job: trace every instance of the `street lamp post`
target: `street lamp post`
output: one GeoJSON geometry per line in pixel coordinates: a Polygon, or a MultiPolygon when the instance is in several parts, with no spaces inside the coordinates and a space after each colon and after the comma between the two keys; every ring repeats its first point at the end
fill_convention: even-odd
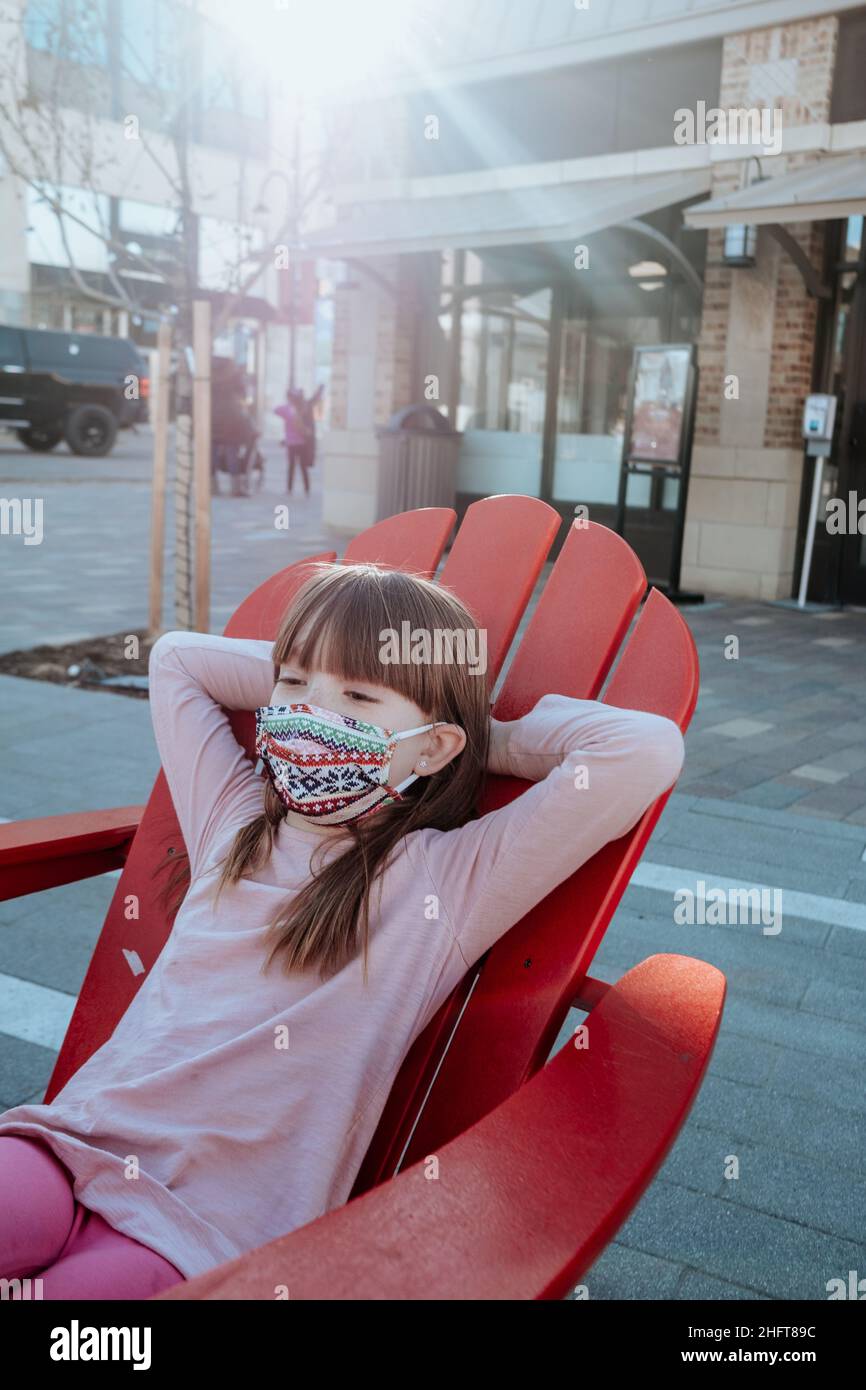
{"type": "Polygon", "coordinates": [[[266,175],[261,187],[259,200],[252,212],[261,215],[269,210],[263,199],[264,190],[272,179],[279,179],[284,182],[287,192],[287,220],[291,228],[292,246],[289,253],[289,271],[290,275],[288,304],[289,324],[289,389],[295,388],[297,347],[296,336],[297,302],[297,270],[295,249],[297,245],[300,217],[301,182],[300,177],[300,151],[301,145],[300,132],[301,118],[299,109],[294,120],[292,165],[292,179],[282,170],[272,170],[266,175]]]}

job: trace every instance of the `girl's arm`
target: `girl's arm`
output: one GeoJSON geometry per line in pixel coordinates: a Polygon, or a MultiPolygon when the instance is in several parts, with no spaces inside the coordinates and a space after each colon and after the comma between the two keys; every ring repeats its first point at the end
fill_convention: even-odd
{"type": "Polygon", "coordinates": [[[262,812],[263,782],[235,738],[223,708],[253,710],[269,703],[275,682],[271,641],[229,638],[195,632],[175,631],[163,634],[153,646],[149,660],[149,691],[152,722],[162,764],[186,845],[193,877],[200,871],[217,837],[231,826],[241,827],[262,812]]]}
{"type": "Polygon", "coordinates": [[[631,830],[648,807],[677,780],[684,759],[684,739],[678,726],[667,717],[549,693],[527,715],[506,725],[493,720],[489,770],[530,780],[535,784],[506,806],[449,832],[420,831],[420,842],[437,897],[467,965],[471,965],[518,920],[606,844],[631,830]]]}

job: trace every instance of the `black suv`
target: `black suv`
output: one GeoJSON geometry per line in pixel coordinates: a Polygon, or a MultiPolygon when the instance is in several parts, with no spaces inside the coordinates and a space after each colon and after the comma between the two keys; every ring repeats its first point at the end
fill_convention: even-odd
{"type": "Polygon", "coordinates": [[[40,452],[51,450],[63,438],[75,454],[93,456],[107,455],[115,441],[118,429],[147,421],[149,387],[148,362],[131,340],[114,337],[0,326],[0,425],[16,427],[17,436],[28,448],[40,452]]]}

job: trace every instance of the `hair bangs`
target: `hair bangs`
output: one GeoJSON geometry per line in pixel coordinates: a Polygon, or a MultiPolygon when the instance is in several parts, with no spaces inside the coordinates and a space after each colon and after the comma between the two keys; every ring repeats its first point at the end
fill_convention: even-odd
{"type": "Polygon", "coordinates": [[[394,639],[399,644],[406,625],[410,632],[445,625],[452,627],[466,626],[454,604],[432,585],[399,571],[364,565],[330,565],[326,562],[316,567],[318,575],[304,586],[291,606],[274,647],[275,668],[295,660],[303,670],[321,669],[346,680],[388,687],[417,705],[420,709],[439,718],[452,717],[449,682],[439,663],[393,658],[394,639]]]}

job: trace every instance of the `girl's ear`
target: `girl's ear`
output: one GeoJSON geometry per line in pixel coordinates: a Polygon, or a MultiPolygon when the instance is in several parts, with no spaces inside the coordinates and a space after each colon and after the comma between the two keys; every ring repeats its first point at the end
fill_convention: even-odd
{"type": "Polygon", "coordinates": [[[427,740],[429,746],[425,746],[418,760],[417,766],[420,773],[430,775],[440,770],[463,750],[467,741],[465,731],[458,725],[450,723],[437,723],[435,729],[430,731],[427,740]]]}

